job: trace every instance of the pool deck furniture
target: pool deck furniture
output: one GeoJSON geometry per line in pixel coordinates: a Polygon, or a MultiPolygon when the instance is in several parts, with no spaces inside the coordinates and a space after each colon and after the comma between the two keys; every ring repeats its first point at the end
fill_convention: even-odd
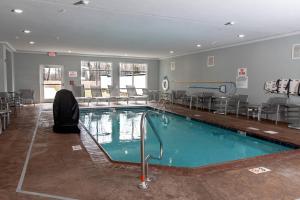
{"type": "Polygon", "coordinates": [[[288,127],[290,128],[299,129],[300,131],[300,104],[288,104],[287,106],[286,119],[287,117],[288,127]]]}
{"type": "Polygon", "coordinates": [[[23,105],[22,100],[19,93],[15,92],[0,92],[0,103],[4,102],[7,103],[8,103],[9,107],[14,109],[14,113],[16,113],[18,107],[20,109],[22,106],[23,105]]]}
{"type": "Polygon", "coordinates": [[[22,100],[22,103],[25,104],[28,102],[30,102],[30,103],[35,105],[34,96],[34,92],[35,94],[34,90],[30,89],[20,89],[19,91],[19,95],[22,100]]]}
{"type": "Polygon", "coordinates": [[[78,85],[80,86],[72,85],[71,90],[75,98],[78,102],[79,103],[84,102],[82,103],[86,103],[87,101],[88,105],[88,107],[92,99],[91,97],[85,97],[85,92],[84,85],[78,85]]]}
{"type": "Polygon", "coordinates": [[[214,101],[215,94],[212,92],[203,92],[202,97],[201,96],[202,103],[201,105],[202,109],[206,109],[210,112],[212,110],[214,101]]]}
{"type": "Polygon", "coordinates": [[[250,104],[249,106],[248,104],[247,111],[247,119],[249,119],[251,115],[253,118],[257,118],[258,121],[260,121],[260,119],[261,115],[260,117],[261,111],[261,105],[256,105],[250,104]]]}
{"type": "Polygon", "coordinates": [[[96,101],[96,105],[98,105],[99,102],[107,102],[108,104],[109,105],[110,105],[111,97],[104,97],[102,93],[103,93],[102,89],[103,90],[100,86],[91,86],[91,91],[92,97],[91,101],[95,100],[96,101]]]}
{"type": "Polygon", "coordinates": [[[159,101],[160,96],[160,92],[161,93],[164,91],[156,90],[148,90],[149,101],[156,101],[154,102],[159,101]]]}
{"type": "Polygon", "coordinates": [[[187,95],[187,91],[183,90],[172,90],[171,94],[172,94],[171,98],[172,104],[178,104],[186,106],[189,106],[190,105],[191,97],[187,95]]]}
{"type": "Polygon", "coordinates": [[[138,100],[146,101],[144,102],[147,104],[148,104],[148,100],[149,96],[147,95],[138,95],[136,91],[136,88],[134,86],[126,85],[126,88],[128,96],[128,101],[130,100],[134,100],[136,104],[138,100]]]}
{"type": "Polygon", "coordinates": [[[276,115],[275,122],[276,126],[280,118],[280,114],[286,112],[288,98],[284,97],[270,97],[267,102],[261,104],[260,112],[260,116],[264,114],[266,117],[267,120],[269,117],[269,115],[274,114],[276,115]]]}
{"type": "Polygon", "coordinates": [[[233,95],[231,96],[224,96],[214,97],[214,109],[216,110],[215,113],[220,113],[226,115],[229,113],[232,113],[236,115],[237,118],[242,112],[246,114],[247,113],[248,101],[248,95],[233,95]]]}
{"type": "Polygon", "coordinates": [[[8,103],[6,102],[0,101],[0,134],[7,128],[10,123],[10,115],[11,111],[8,103]]]}

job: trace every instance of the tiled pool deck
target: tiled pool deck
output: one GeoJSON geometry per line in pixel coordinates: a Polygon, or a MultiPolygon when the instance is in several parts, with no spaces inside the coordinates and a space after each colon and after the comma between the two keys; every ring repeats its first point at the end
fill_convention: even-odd
{"type": "MultiPolygon", "coordinates": [[[[140,167],[111,163],[85,132],[80,135],[74,134],[61,135],[52,133],[52,113],[49,105],[25,107],[12,118],[12,123],[9,127],[0,137],[0,200],[13,199],[111,199],[201,199],[207,200],[214,199],[218,200],[227,199],[233,200],[238,199],[295,199],[300,198],[300,150],[294,150],[287,152],[254,158],[191,170],[162,169],[150,168],[150,172],[155,174],[156,180],[151,183],[147,191],[138,190],[140,167]],[[268,168],[272,171],[261,174],[252,174],[248,169],[261,166],[268,168]],[[78,151],[71,150],[73,145],[81,145],[83,149],[78,151]],[[43,111],[39,118],[39,110],[43,111]],[[32,147],[29,155],[29,147],[32,147]],[[35,128],[36,133],[34,137],[35,128]]],[[[296,146],[300,146],[300,131],[287,128],[286,124],[275,125],[269,122],[260,122],[227,116],[198,111],[194,111],[178,106],[168,106],[170,111],[211,123],[251,133],[258,137],[262,137],[279,142],[280,141],[296,146]],[[270,134],[263,132],[268,130],[275,131],[279,134],[270,134]],[[260,130],[249,130],[249,127],[254,127],[260,130]]]]}

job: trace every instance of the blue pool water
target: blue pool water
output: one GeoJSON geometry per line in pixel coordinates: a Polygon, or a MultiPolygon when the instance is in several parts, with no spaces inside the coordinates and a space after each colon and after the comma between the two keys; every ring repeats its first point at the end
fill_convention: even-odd
{"type": "MultiPolygon", "coordinates": [[[[244,136],[236,132],[194,120],[189,120],[183,117],[170,113],[160,114],[161,115],[151,114],[149,116],[157,130],[163,142],[164,152],[162,160],[151,160],[150,163],[168,166],[185,167],[195,167],[252,157],[289,150],[291,148],[248,136],[244,136]]],[[[86,109],[80,111],[80,119],[84,126],[107,153],[112,160],[139,163],[140,161],[140,125],[141,115],[150,108],[129,108],[127,109],[118,109],[114,111],[106,109],[86,109]]],[[[153,132],[148,124],[146,124],[147,129],[146,133],[145,148],[146,154],[150,153],[155,156],[159,156],[159,143],[153,132]]]]}

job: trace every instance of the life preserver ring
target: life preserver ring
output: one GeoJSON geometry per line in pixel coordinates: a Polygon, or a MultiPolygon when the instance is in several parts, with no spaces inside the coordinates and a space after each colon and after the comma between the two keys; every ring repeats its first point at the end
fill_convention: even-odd
{"type": "Polygon", "coordinates": [[[166,75],[162,81],[162,88],[165,92],[166,91],[169,89],[169,81],[166,75]]]}

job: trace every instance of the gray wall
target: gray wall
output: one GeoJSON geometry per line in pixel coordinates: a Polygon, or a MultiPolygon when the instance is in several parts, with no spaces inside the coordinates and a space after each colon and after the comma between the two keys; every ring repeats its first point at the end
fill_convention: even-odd
{"type": "Polygon", "coordinates": [[[4,64],[4,60],[5,60],[3,51],[4,47],[1,43],[0,46],[0,92],[2,91],[6,91],[5,83],[6,77],[5,79],[6,75],[5,71],[4,66],[5,68],[4,64]]]}
{"type": "Polygon", "coordinates": [[[12,53],[8,50],[6,50],[6,71],[7,77],[6,75],[7,81],[7,91],[14,91],[13,80],[13,68],[12,57],[12,53]]]}
{"type": "Polygon", "coordinates": [[[50,57],[44,54],[17,53],[16,52],[14,56],[15,68],[15,86],[16,90],[26,88],[33,88],[35,91],[35,97],[36,101],[40,101],[39,75],[39,68],[41,64],[48,65],[64,65],[64,78],[65,88],[70,89],[69,81],[74,80],[75,84],[78,85],[80,84],[81,60],[94,61],[113,62],[113,78],[114,94],[116,94],[119,89],[115,88],[119,86],[119,62],[148,63],[148,89],[158,89],[159,75],[159,61],[155,60],[134,59],[120,58],[89,57],[84,56],[64,55],[58,55],[55,57],[50,57]],[[75,78],[68,78],[68,71],[77,71],[79,77],[75,78]]]}
{"type": "Polygon", "coordinates": [[[0,43],[0,92],[13,91],[14,91],[14,53],[12,49],[5,43],[0,43]]]}
{"type": "MultiPolygon", "coordinates": [[[[237,73],[237,69],[244,66],[248,68],[248,76],[249,78],[248,89],[239,89],[237,93],[244,94],[248,94],[250,103],[260,103],[266,101],[272,94],[266,94],[263,88],[265,80],[276,80],[279,78],[300,78],[300,60],[292,60],[291,57],[293,44],[300,44],[300,35],[288,37],[260,42],[244,45],[227,48],[172,58],[163,60],[160,61],[160,83],[165,75],[170,81],[170,89],[179,88],[187,89],[187,87],[180,84],[176,84],[171,80],[184,81],[213,81],[217,80],[228,81],[235,81],[237,73]],[[207,65],[207,56],[215,56],[215,66],[208,68],[207,65]],[[170,71],[170,62],[175,61],[176,65],[176,71],[170,71]]],[[[291,98],[291,102],[299,101],[299,97],[291,98]]]]}

